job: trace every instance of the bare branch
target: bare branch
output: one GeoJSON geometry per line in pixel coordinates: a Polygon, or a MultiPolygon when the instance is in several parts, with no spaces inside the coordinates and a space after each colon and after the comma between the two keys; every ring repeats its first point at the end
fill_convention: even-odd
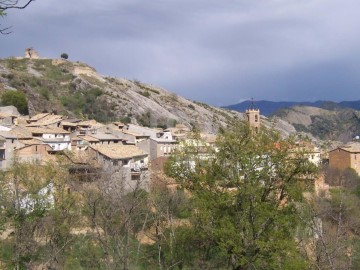
{"type": "Polygon", "coordinates": [[[0,34],[7,35],[12,33],[12,31],[8,31],[12,28],[10,27],[5,27],[7,28],[0,29],[0,34]]]}
{"type": "Polygon", "coordinates": [[[0,12],[10,9],[24,9],[32,2],[36,0],[27,0],[27,2],[23,5],[19,6],[19,1],[17,0],[2,0],[4,1],[0,1],[0,12]]]}

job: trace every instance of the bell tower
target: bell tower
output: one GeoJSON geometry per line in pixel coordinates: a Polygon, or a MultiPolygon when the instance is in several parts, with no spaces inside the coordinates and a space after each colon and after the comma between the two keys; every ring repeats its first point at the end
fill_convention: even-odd
{"type": "Polygon", "coordinates": [[[260,110],[254,106],[254,101],[252,100],[250,108],[246,110],[247,122],[248,122],[250,127],[254,129],[257,132],[260,128],[260,110]]]}

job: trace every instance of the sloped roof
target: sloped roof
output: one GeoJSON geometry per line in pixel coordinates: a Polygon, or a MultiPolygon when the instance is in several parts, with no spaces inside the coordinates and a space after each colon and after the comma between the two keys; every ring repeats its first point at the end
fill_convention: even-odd
{"type": "Polygon", "coordinates": [[[25,128],[33,134],[35,133],[36,134],[70,134],[70,132],[63,130],[65,129],[54,127],[28,127],[28,126],[25,128]]]}
{"type": "Polygon", "coordinates": [[[351,142],[353,143],[350,143],[346,145],[338,147],[339,148],[345,151],[352,153],[359,153],[360,151],[360,143],[356,142],[351,142]]]}
{"type": "Polygon", "coordinates": [[[126,130],[122,130],[121,132],[125,134],[130,135],[137,137],[150,137],[150,135],[147,135],[134,132],[126,130]]]}
{"type": "Polygon", "coordinates": [[[137,147],[133,145],[112,144],[108,145],[99,145],[89,146],[93,149],[101,154],[110,158],[111,159],[127,159],[135,157],[144,156],[145,156],[149,155],[144,152],[144,151],[137,147]]]}
{"type": "Polygon", "coordinates": [[[41,126],[45,126],[57,123],[63,120],[64,117],[60,115],[46,115],[46,116],[42,118],[37,121],[32,121],[32,119],[29,120],[33,123],[31,123],[26,126],[30,127],[41,126]]]}
{"type": "Polygon", "coordinates": [[[76,123],[72,122],[65,121],[61,121],[61,125],[64,126],[70,126],[75,127],[78,125],[76,123]]]}
{"type": "Polygon", "coordinates": [[[39,113],[41,114],[37,114],[30,118],[29,120],[32,121],[38,121],[43,118],[47,116],[48,115],[50,114],[48,113],[39,113]]]}
{"type": "Polygon", "coordinates": [[[110,133],[95,133],[97,134],[92,134],[87,136],[95,138],[101,141],[102,140],[122,140],[122,139],[110,133]]]}
{"type": "Polygon", "coordinates": [[[7,139],[31,139],[32,137],[32,136],[22,132],[13,130],[9,130],[11,131],[0,131],[0,136],[1,136],[7,139]]]}
{"type": "Polygon", "coordinates": [[[25,145],[36,145],[43,144],[42,140],[37,139],[33,138],[34,139],[23,140],[21,140],[19,141],[25,145]]]}
{"type": "Polygon", "coordinates": [[[80,140],[84,140],[90,142],[99,142],[99,141],[98,139],[88,135],[80,136],[80,135],[76,137],[80,139],[80,140]]]}

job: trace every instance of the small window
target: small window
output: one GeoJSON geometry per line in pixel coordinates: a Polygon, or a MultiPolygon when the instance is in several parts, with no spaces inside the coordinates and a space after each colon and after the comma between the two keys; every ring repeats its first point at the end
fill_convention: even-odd
{"type": "Polygon", "coordinates": [[[118,161],[116,160],[113,161],[113,166],[118,166],[118,161]]]}
{"type": "Polygon", "coordinates": [[[258,122],[258,115],[255,115],[255,122],[258,122]]]}
{"type": "Polygon", "coordinates": [[[128,165],[129,164],[129,160],[123,160],[123,165],[128,165]]]}
{"type": "Polygon", "coordinates": [[[140,174],[132,174],[131,176],[131,180],[135,180],[139,181],[140,179],[140,174]]]}

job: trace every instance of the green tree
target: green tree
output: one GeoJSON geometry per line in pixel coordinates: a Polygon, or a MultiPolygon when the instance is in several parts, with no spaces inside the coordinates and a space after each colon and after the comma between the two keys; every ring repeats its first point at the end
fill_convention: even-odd
{"type": "Polygon", "coordinates": [[[62,59],[68,59],[68,57],[69,57],[67,53],[62,53],[61,56],[62,59]]]}
{"type": "Polygon", "coordinates": [[[21,114],[28,114],[28,103],[26,97],[24,93],[19,91],[6,91],[1,97],[1,105],[4,106],[8,106],[12,105],[16,107],[21,114]]]}
{"type": "Polygon", "coordinates": [[[0,230],[7,236],[0,243],[0,260],[6,269],[35,269],[41,264],[48,269],[62,269],[66,260],[65,256],[70,248],[75,237],[70,230],[75,228],[75,223],[79,226],[79,219],[75,210],[78,208],[77,201],[74,194],[66,192],[69,187],[68,182],[67,171],[62,167],[55,165],[24,164],[15,161],[14,165],[5,172],[0,175],[0,214],[1,226],[0,230]]]}
{"type": "Polygon", "coordinates": [[[188,240],[182,243],[194,245],[181,248],[198,255],[190,261],[185,261],[192,257],[188,254],[184,255],[184,263],[195,268],[220,267],[236,269],[304,269],[307,265],[299,250],[295,240],[297,227],[300,221],[297,205],[303,198],[302,193],[305,187],[312,183],[312,173],[316,171],[316,167],[306,160],[303,154],[294,150],[292,139],[282,140],[277,132],[263,128],[257,134],[250,129],[246,123],[236,123],[220,135],[217,144],[217,150],[200,157],[197,151],[184,149],[170,160],[166,168],[167,173],[177,179],[183,186],[191,192],[194,208],[192,219],[192,229],[187,235],[188,240]]]}

